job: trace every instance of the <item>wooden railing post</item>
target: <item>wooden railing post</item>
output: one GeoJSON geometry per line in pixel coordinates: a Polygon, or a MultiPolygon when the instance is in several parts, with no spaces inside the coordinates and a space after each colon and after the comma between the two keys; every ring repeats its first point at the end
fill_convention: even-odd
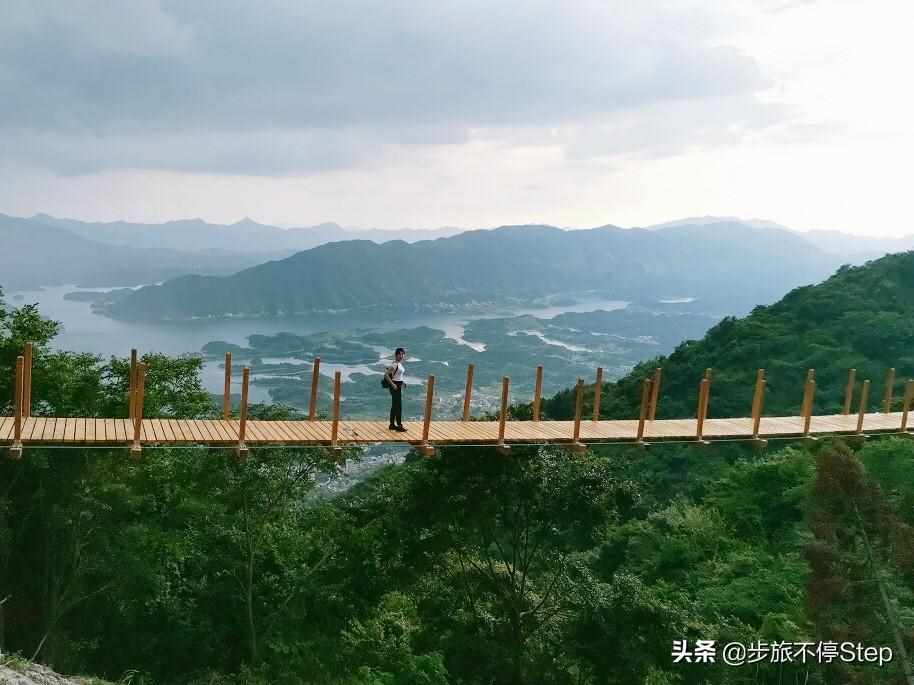
{"type": "Polygon", "coordinates": [[[712,381],[713,370],[710,367],[705,369],[704,377],[708,382],[708,389],[705,398],[703,414],[703,418],[707,419],[710,397],[710,385],[712,381]]]}
{"type": "Polygon", "coordinates": [[[136,382],[136,374],[138,359],[137,348],[131,349],[128,376],[128,417],[132,422],[135,417],[135,404],[136,382]]]}
{"type": "Polygon", "coordinates": [[[883,410],[885,414],[891,413],[891,408],[893,397],[893,393],[895,378],[895,368],[889,368],[886,372],[883,405],[883,410]]]}
{"type": "Polygon", "coordinates": [[[753,396],[751,412],[752,418],[752,438],[757,444],[766,443],[768,442],[760,438],[760,427],[761,415],[763,410],[765,389],[766,388],[765,373],[764,369],[757,369],[756,381],[753,396]]]}
{"type": "Polygon", "coordinates": [[[331,442],[330,447],[334,453],[338,454],[343,450],[338,444],[338,436],[340,412],[341,376],[341,371],[337,370],[334,375],[334,389],[332,410],[331,442]]]}
{"type": "Polygon", "coordinates": [[[236,460],[240,462],[247,458],[249,453],[249,449],[246,444],[246,431],[248,411],[248,400],[250,376],[250,368],[245,366],[242,371],[242,380],[241,397],[239,409],[239,422],[238,443],[236,449],[236,460]]]}
{"type": "Polygon", "coordinates": [[[462,419],[464,421],[469,421],[470,417],[470,408],[473,384],[474,366],[472,363],[468,365],[467,369],[462,419]]]}
{"type": "Polygon", "coordinates": [[[593,421],[598,422],[600,418],[600,406],[601,394],[603,379],[603,367],[598,367],[596,371],[596,378],[594,390],[593,421]]]}
{"type": "Polygon", "coordinates": [[[232,359],[232,352],[226,351],[224,358],[224,384],[223,407],[223,420],[230,420],[232,411],[231,402],[232,359]]]}
{"type": "Polygon", "coordinates": [[[583,390],[584,382],[582,378],[578,378],[576,386],[575,403],[575,410],[572,441],[569,447],[573,452],[582,452],[586,450],[586,445],[581,442],[580,435],[583,401],[583,390]]]}
{"type": "Polygon", "coordinates": [[[33,347],[32,342],[27,342],[24,347],[23,391],[22,414],[25,419],[31,417],[32,392],[33,347]]]}
{"type": "Polygon", "coordinates": [[[131,457],[135,459],[140,459],[142,448],[141,443],[144,401],[145,381],[146,365],[141,362],[137,362],[134,410],[133,425],[133,442],[131,448],[131,457]]]}
{"type": "Polygon", "coordinates": [[[316,414],[316,408],[318,393],[318,387],[320,375],[320,357],[315,357],[312,367],[312,375],[310,393],[308,419],[310,421],[314,421],[316,414]]]}
{"type": "Polygon", "coordinates": [[[907,429],[908,416],[912,400],[914,400],[914,380],[908,380],[905,385],[905,390],[903,398],[902,417],[900,430],[904,433],[907,429]]]}
{"type": "Polygon", "coordinates": [[[811,440],[816,440],[810,435],[811,419],[813,411],[815,390],[815,384],[814,369],[809,369],[804,386],[803,413],[803,432],[804,438],[811,440]]]}
{"type": "Polygon", "coordinates": [[[434,455],[435,451],[429,442],[430,424],[431,426],[435,381],[435,375],[429,375],[427,383],[427,389],[424,419],[422,437],[422,444],[418,450],[423,456],[430,457],[434,455]]]}
{"type": "Polygon", "coordinates": [[[705,377],[700,382],[697,411],[696,430],[696,440],[701,444],[707,444],[708,441],[704,440],[703,434],[704,430],[704,424],[707,413],[709,392],[710,380],[706,371],[705,377]]]}
{"type": "Polygon", "coordinates": [[[658,366],[654,371],[652,382],[650,402],[650,406],[648,414],[648,420],[651,421],[655,420],[661,382],[662,376],[662,369],[658,366]]]}
{"type": "Polygon", "coordinates": [[[869,379],[865,379],[861,388],[857,427],[856,432],[857,435],[863,435],[863,429],[869,391],[870,383],[869,379]]]}
{"type": "Polygon", "coordinates": [[[536,422],[540,421],[540,411],[542,387],[543,375],[543,365],[536,366],[536,372],[534,393],[532,415],[532,420],[536,422]]]}
{"type": "Polygon", "coordinates": [[[497,450],[503,454],[510,452],[510,447],[504,443],[505,427],[508,408],[509,386],[509,378],[505,375],[502,379],[502,385],[501,402],[499,415],[498,434],[496,446],[497,450]]]}
{"type": "Polygon", "coordinates": [[[649,415],[652,392],[653,381],[649,378],[645,378],[642,382],[641,402],[640,409],[636,440],[636,444],[643,446],[646,445],[644,438],[645,423],[649,415]]]}
{"type": "Polygon", "coordinates": [[[24,370],[24,357],[20,355],[16,360],[14,380],[14,425],[13,442],[10,448],[10,457],[15,460],[21,459],[23,450],[21,438],[22,432],[22,425],[23,419],[22,414],[24,370]]]}
{"type": "Polygon", "coordinates": [[[847,415],[849,414],[852,406],[852,402],[855,384],[856,369],[852,368],[848,372],[848,377],[845,389],[845,393],[842,414],[847,415]]]}

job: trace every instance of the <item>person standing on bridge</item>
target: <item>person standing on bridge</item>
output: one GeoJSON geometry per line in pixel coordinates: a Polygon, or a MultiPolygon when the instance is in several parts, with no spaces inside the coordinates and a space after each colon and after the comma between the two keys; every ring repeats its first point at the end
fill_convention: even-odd
{"type": "Polygon", "coordinates": [[[385,373],[387,382],[387,386],[391,395],[391,404],[389,420],[389,430],[395,430],[401,432],[406,432],[407,430],[402,424],[402,390],[405,380],[405,369],[402,362],[405,358],[405,349],[399,346],[395,351],[394,358],[394,364],[386,369],[385,373]]]}

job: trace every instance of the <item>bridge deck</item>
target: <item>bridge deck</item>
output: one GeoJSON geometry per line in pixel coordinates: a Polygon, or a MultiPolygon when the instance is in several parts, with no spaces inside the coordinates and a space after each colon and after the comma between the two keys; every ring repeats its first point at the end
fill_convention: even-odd
{"type": "MultiPolygon", "coordinates": [[[[132,421],[128,419],[29,417],[22,424],[23,445],[130,445],[133,437],[132,421]]],[[[199,444],[232,446],[238,443],[239,422],[234,420],[143,419],[141,445],[199,444]]],[[[327,421],[264,421],[248,420],[245,443],[252,446],[277,445],[331,445],[331,423],[327,421]]],[[[337,444],[421,443],[423,423],[407,422],[407,433],[389,431],[386,422],[340,420],[337,444]]],[[[459,444],[484,445],[498,443],[498,421],[433,421],[430,426],[429,445],[459,444]]],[[[574,421],[508,421],[505,425],[504,443],[508,444],[539,443],[572,443],[574,421]]],[[[580,442],[633,442],[637,436],[638,420],[582,421],[580,425],[580,442]]],[[[649,441],[696,439],[697,419],[650,420],[645,425],[644,440],[649,441]]],[[[704,421],[704,440],[752,439],[751,418],[717,418],[704,421]]],[[[811,417],[810,435],[856,433],[858,415],[825,415],[811,417]]],[[[798,416],[761,418],[759,438],[803,436],[803,418],[798,416]]],[[[866,433],[899,431],[903,413],[866,413],[863,429],[866,433]]],[[[0,417],[0,445],[12,444],[14,423],[13,417],[0,417]]]]}

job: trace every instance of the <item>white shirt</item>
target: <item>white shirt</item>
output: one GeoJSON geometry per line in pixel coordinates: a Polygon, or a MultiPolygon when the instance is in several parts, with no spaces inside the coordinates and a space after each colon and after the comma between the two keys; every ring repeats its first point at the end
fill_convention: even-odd
{"type": "Polygon", "coordinates": [[[395,369],[393,375],[393,380],[396,382],[404,382],[405,371],[404,366],[400,363],[394,362],[395,369]]]}

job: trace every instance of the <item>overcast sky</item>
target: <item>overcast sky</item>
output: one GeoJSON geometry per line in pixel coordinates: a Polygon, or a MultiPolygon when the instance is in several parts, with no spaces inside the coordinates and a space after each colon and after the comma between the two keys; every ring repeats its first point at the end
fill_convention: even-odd
{"type": "Polygon", "coordinates": [[[0,0],[0,212],[22,216],[42,212],[89,220],[157,221],[194,217],[227,224],[247,215],[268,224],[306,225],[327,221],[366,227],[490,226],[535,221],[563,226],[646,225],[686,216],[712,214],[770,219],[798,229],[829,228],[876,236],[909,233],[910,164],[914,156],[914,98],[911,86],[913,3],[896,0],[668,0],[611,0],[307,1],[299,0],[0,0]]]}

